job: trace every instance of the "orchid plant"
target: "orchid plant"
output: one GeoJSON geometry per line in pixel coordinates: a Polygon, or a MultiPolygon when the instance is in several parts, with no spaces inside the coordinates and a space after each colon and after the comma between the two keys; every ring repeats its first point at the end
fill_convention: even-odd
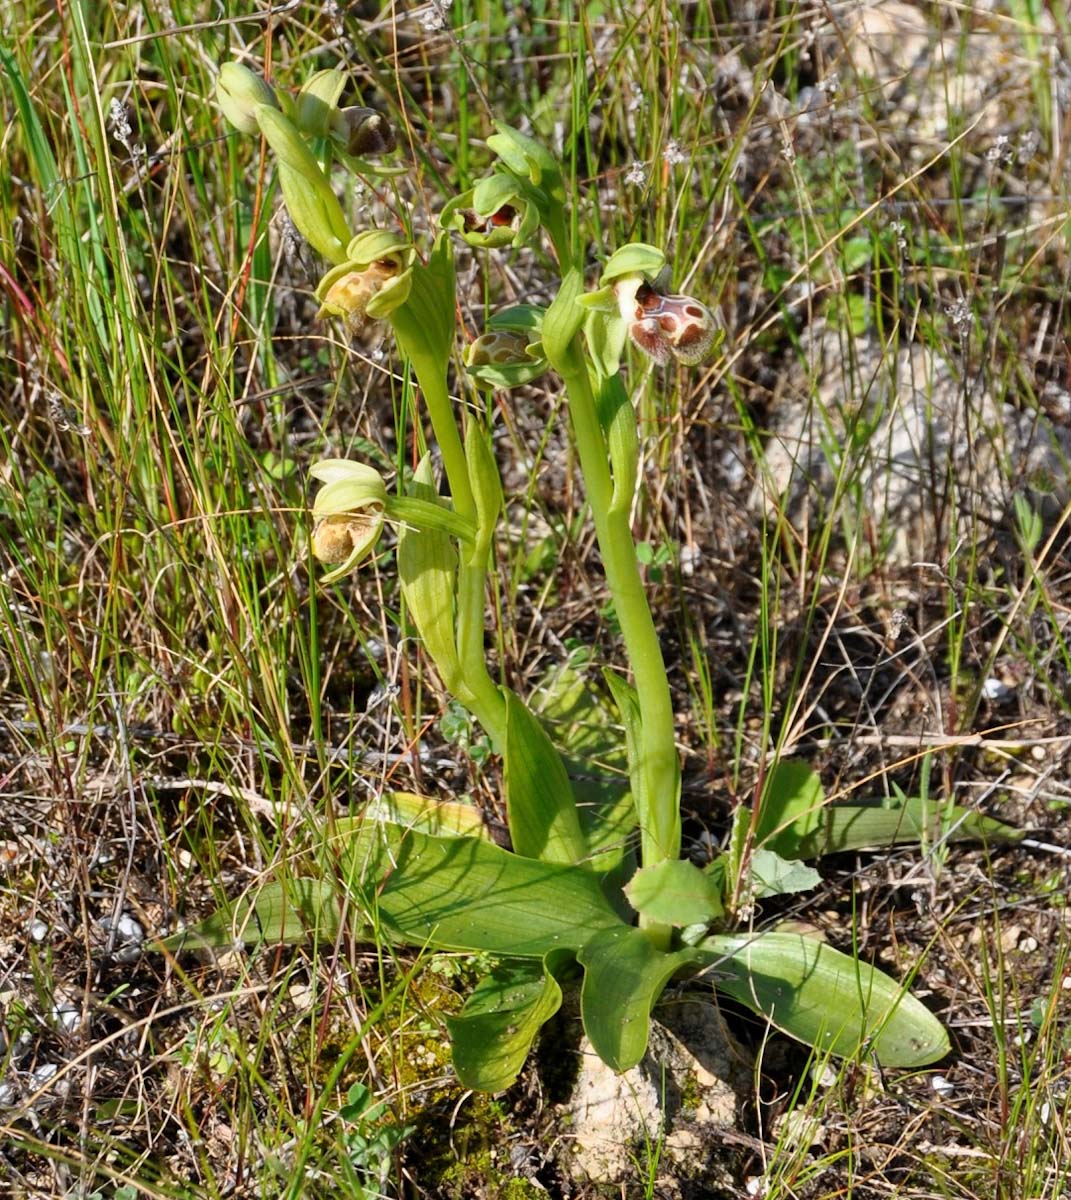
{"type": "Polygon", "coordinates": [[[329,180],[333,162],[360,172],[376,170],[367,157],[391,146],[384,121],[368,109],[338,109],[345,77],[321,70],[291,99],[247,69],[230,63],[221,71],[217,99],[235,129],[264,137],[274,154],[284,203],[298,232],[331,264],[317,290],[322,316],[358,326],[386,321],[418,385],[449,489],[444,496],[429,457],[393,489],[366,464],[330,458],[311,469],[323,486],[313,502],[312,551],[338,580],[370,555],[388,522],[398,530],[397,562],[405,605],[446,690],[481,723],[502,763],[511,850],[495,844],[472,806],[402,793],[383,794],[356,817],[334,822],[319,877],[264,888],[167,944],[329,936],[339,930],[346,895],[365,924],[401,944],[488,953],[498,962],[449,1024],[457,1075],[469,1087],[498,1091],[514,1081],[540,1028],[561,1004],[563,985],[580,978],[582,1024],[596,1052],[617,1071],[632,1067],[646,1051],[651,1010],[670,981],[702,978],[794,1036],[836,1055],[870,1054],[883,1065],[915,1067],[940,1060],[950,1046],[939,1020],[900,984],[863,961],[795,928],[753,928],[754,904],[768,894],[813,888],[819,877],[800,860],[827,852],[941,836],[1009,836],[1010,830],[959,809],[904,797],[896,804],[829,806],[809,769],[792,761],[773,767],[754,806],[738,809],[723,852],[702,866],[681,854],[680,771],[670,687],[630,525],[639,480],[640,436],[624,369],[630,344],[661,363],[699,364],[715,347],[715,318],[700,300],[669,292],[665,254],[652,244],[630,243],[612,254],[589,289],[560,164],[543,145],[505,124],[486,140],[496,159],[485,178],[444,207],[439,234],[424,253],[394,230],[351,231],[329,180]],[[488,591],[500,585],[489,568],[504,499],[484,408],[452,402],[449,379],[460,357],[459,377],[481,389],[509,389],[552,371],[565,387],[573,441],[629,671],[603,670],[604,691],[563,670],[538,705],[508,689],[489,672],[484,647],[488,591]],[[452,242],[491,249],[532,245],[545,237],[559,274],[556,297],[549,306],[516,305],[494,314],[459,357],[452,242]],[[606,763],[621,763],[621,778],[605,778],[606,763]]]}

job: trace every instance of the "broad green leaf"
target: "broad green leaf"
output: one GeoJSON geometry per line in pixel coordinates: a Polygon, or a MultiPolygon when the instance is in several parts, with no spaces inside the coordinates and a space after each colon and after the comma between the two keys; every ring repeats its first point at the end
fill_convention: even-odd
{"type": "Polygon", "coordinates": [[[702,942],[701,947],[711,952],[715,986],[770,1020],[776,1027],[808,1044],[843,1057],[853,1057],[866,1045],[874,1052],[880,1064],[888,1067],[921,1067],[938,1061],[950,1051],[947,1034],[938,1019],[919,1001],[887,975],[816,940],[796,933],[776,932],[713,935],[702,942]]]}
{"type": "Polygon", "coordinates": [[[478,809],[471,804],[436,800],[406,792],[385,793],[369,802],[363,810],[365,818],[391,822],[399,826],[440,837],[479,837],[490,841],[490,834],[478,809]]]}
{"type": "Polygon", "coordinates": [[[516,695],[506,691],[506,741],[504,770],[508,821],[514,850],[519,855],[548,862],[575,864],[586,860],[588,848],[580,827],[573,790],[564,763],[540,722],[516,695]]]}
{"type": "MultiPolygon", "coordinates": [[[[501,964],[479,982],[467,1001],[460,1015],[446,1018],[451,1040],[453,1065],[462,1086],[488,1092],[501,1091],[511,1086],[522,1068],[539,1029],[560,1007],[562,995],[560,986],[546,963],[510,961],[501,964]]],[[[552,954],[551,959],[565,957],[552,954]]]]}
{"type": "Polygon", "coordinates": [[[158,945],[173,952],[186,949],[211,948],[229,948],[237,944],[281,943],[296,944],[316,939],[331,940],[338,936],[341,926],[343,905],[339,886],[331,879],[293,878],[269,883],[241,897],[231,905],[225,906],[195,926],[162,939],[158,945]]]}
{"type": "Polygon", "coordinates": [[[662,861],[636,871],[625,890],[628,900],[638,912],[656,922],[680,927],[714,921],[724,914],[719,881],[686,859],[662,861]]]}
{"type": "MultiPolygon", "coordinates": [[[[441,530],[403,526],[399,535],[397,555],[399,577],[406,605],[420,635],[424,648],[434,663],[448,690],[456,691],[461,676],[454,621],[454,604],[457,563],[457,554],[450,536],[441,530]]],[[[432,480],[431,460],[426,455],[417,468],[410,486],[410,495],[430,502],[438,499],[432,480]]]]}
{"type": "Polygon", "coordinates": [[[640,1061],[647,1047],[651,1010],[669,980],[677,971],[704,960],[703,952],[692,948],[666,954],[656,949],[641,929],[628,925],[602,930],[586,943],[577,956],[586,971],[581,993],[581,1013],[585,1031],[600,1058],[615,1071],[624,1072],[640,1061]]]}
{"type": "Polygon", "coordinates": [[[752,854],[750,862],[752,893],[758,899],[775,895],[805,891],[818,886],[822,880],[818,872],[799,861],[785,859],[767,848],[759,848],[752,854]]]}
{"type": "Polygon", "coordinates": [[[616,710],[603,694],[590,687],[572,664],[567,662],[547,673],[532,700],[532,707],[549,729],[555,744],[564,748],[580,823],[590,852],[585,866],[620,886],[633,871],[633,856],[630,844],[636,828],[635,810],[624,774],[627,769],[627,756],[616,710]]]}
{"type": "Polygon", "coordinates": [[[464,445],[467,469],[476,508],[477,536],[489,540],[493,534],[503,503],[501,479],[496,463],[488,442],[488,436],[476,421],[470,420],[466,431],[464,445]]]}
{"type": "Polygon", "coordinates": [[[537,958],[557,949],[576,950],[598,931],[623,925],[601,890],[598,878],[583,868],[541,862],[513,854],[487,841],[473,838],[439,838],[390,824],[357,819],[338,821],[339,835],[333,846],[343,876],[361,900],[362,909],[396,941],[451,949],[485,951],[506,956],[537,958]]]}
{"type": "Polygon", "coordinates": [[[585,311],[576,301],[583,291],[583,282],[579,270],[573,269],[566,274],[556,297],[544,316],[542,324],[542,341],[544,352],[549,362],[560,374],[565,375],[583,368],[583,364],[578,362],[572,343],[584,319],[585,311]]]}
{"type": "Polygon", "coordinates": [[[440,234],[426,265],[414,262],[410,292],[406,302],[390,314],[389,319],[394,329],[402,355],[412,360],[422,386],[427,387],[424,379],[445,370],[452,354],[455,326],[456,287],[450,239],[444,234],[440,234]]]}
{"type": "Polygon", "coordinates": [[[602,694],[589,686],[580,673],[570,662],[548,671],[532,701],[532,707],[548,724],[557,743],[588,770],[602,767],[614,773],[625,773],[628,763],[623,734],[614,708],[602,694]]]}
{"type": "Polygon", "coordinates": [[[825,800],[822,785],[816,773],[803,760],[781,760],[775,763],[766,778],[755,835],[755,846],[766,845],[788,859],[803,857],[795,851],[791,836],[800,837],[817,825],[825,800]]]}
{"type": "Polygon", "coordinates": [[[899,844],[933,843],[943,839],[950,841],[1011,842],[1021,841],[1026,832],[959,805],[949,805],[915,796],[890,805],[881,800],[855,805],[829,805],[822,809],[817,824],[798,838],[797,857],[813,858],[832,853],[870,848],[877,849],[899,844]]]}
{"type": "Polygon", "coordinates": [[[803,761],[781,761],[769,777],[757,830],[756,843],[790,859],[815,858],[831,853],[947,839],[951,841],[1019,841],[1025,834],[1004,823],[961,806],[930,800],[917,796],[888,801],[883,799],[857,804],[826,804],[819,779],[803,761]]]}

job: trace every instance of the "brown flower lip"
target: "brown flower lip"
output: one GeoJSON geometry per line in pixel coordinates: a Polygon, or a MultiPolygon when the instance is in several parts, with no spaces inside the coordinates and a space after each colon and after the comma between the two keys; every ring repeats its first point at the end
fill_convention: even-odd
{"type": "Polygon", "coordinates": [[[688,296],[663,294],[645,282],[636,291],[634,317],[629,329],[630,336],[639,348],[660,362],[665,362],[671,354],[687,365],[701,361],[711,347],[716,328],[711,314],[703,304],[688,296]]]}

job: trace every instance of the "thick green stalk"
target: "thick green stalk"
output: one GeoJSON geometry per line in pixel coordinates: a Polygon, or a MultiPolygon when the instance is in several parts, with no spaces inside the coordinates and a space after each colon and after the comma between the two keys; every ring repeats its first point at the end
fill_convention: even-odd
{"type": "MultiPolygon", "coordinates": [[[[592,386],[578,334],[558,367],[568,390],[575,439],[605,572],[633,673],[641,718],[641,744],[639,769],[643,777],[645,799],[637,796],[643,866],[648,866],[680,855],[679,769],[671,695],[659,640],[644,590],[629,519],[631,497],[615,497],[605,438],[600,424],[592,386]]],[[[646,926],[653,940],[668,939],[668,928],[646,926]]]]}
{"type": "MultiPolygon", "coordinates": [[[[472,544],[461,543],[457,587],[457,644],[463,684],[456,690],[457,698],[477,717],[498,753],[504,752],[506,720],[504,695],[488,674],[484,649],[486,575],[491,543],[485,532],[480,532],[472,544]]],[[[418,354],[411,359],[440,450],[456,513],[475,523],[477,515],[463,444],[454,416],[445,379],[445,369],[418,354]]]]}

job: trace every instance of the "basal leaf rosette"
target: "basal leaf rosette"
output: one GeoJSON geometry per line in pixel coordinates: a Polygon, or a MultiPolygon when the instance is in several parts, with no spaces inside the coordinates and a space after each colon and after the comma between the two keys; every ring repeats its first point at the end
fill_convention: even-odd
{"type": "Polygon", "coordinates": [[[335,316],[344,319],[351,331],[359,331],[370,322],[386,318],[408,299],[412,282],[413,247],[399,235],[383,230],[369,230],[358,235],[348,243],[345,260],[325,275],[315,291],[320,304],[319,317],[335,316]]]}
{"type": "Polygon", "coordinates": [[[488,320],[486,331],[469,344],[463,355],[468,376],[479,386],[486,389],[509,389],[531,382],[549,369],[539,336],[544,309],[531,305],[518,305],[499,311],[488,320]]]}

